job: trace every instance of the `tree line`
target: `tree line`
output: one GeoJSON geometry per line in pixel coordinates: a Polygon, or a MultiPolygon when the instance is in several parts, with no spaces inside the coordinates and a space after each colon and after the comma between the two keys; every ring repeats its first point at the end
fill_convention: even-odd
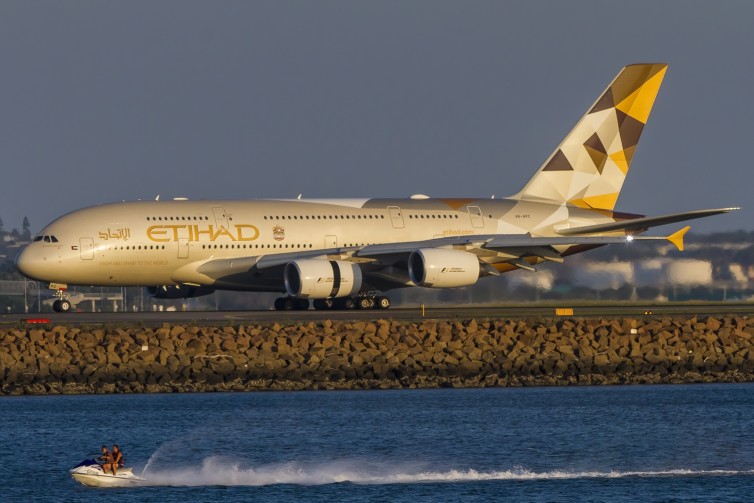
{"type": "Polygon", "coordinates": [[[24,216],[20,232],[17,227],[9,231],[5,231],[3,219],[0,216],[0,246],[2,246],[9,241],[14,242],[20,241],[25,242],[31,241],[32,234],[31,233],[31,227],[30,222],[27,216],[24,216]]]}
{"type": "Polygon", "coordinates": [[[14,228],[9,231],[5,229],[3,220],[0,217],[0,280],[19,280],[23,278],[16,269],[13,261],[16,251],[12,247],[17,244],[31,241],[32,238],[31,227],[28,217],[24,216],[21,229],[14,228]]]}

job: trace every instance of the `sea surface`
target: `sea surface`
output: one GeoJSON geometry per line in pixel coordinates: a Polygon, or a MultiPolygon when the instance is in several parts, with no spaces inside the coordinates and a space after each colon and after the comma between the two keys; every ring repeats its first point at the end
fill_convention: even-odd
{"type": "Polygon", "coordinates": [[[437,501],[612,501],[754,501],[754,385],[697,385],[308,392],[286,392],[0,397],[0,501],[186,502],[191,501],[437,501]],[[66,470],[95,453],[102,444],[119,443],[129,464],[148,481],[144,488],[90,489],[73,482],[66,470]]]}

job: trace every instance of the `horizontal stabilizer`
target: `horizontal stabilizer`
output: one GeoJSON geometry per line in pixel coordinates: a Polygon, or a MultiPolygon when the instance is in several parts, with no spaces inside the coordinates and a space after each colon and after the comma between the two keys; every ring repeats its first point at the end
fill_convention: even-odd
{"type": "Polygon", "coordinates": [[[579,227],[559,230],[557,231],[559,235],[567,236],[591,234],[604,233],[617,231],[636,232],[641,232],[649,228],[669,224],[730,212],[740,209],[736,207],[730,208],[700,210],[652,217],[645,217],[634,219],[579,227]]]}
{"type": "Polygon", "coordinates": [[[667,239],[680,251],[684,251],[684,242],[683,240],[686,233],[690,230],[690,226],[687,226],[682,229],[670,235],[667,239]]]}
{"type": "Polygon", "coordinates": [[[642,240],[649,241],[666,240],[673,244],[679,251],[684,251],[684,238],[687,233],[691,228],[689,225],[670,235],[665,237],[643,236],[639,236],[631,237],[631,239],[635,241],[642,240]]]}

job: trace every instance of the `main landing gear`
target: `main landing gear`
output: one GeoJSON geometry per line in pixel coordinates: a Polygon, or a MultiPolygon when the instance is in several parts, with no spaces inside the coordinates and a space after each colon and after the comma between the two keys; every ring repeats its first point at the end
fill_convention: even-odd
{"type": "MultiPolygon", "coordinates": [[[[325,299],[315,299],[312,304],[315,310],[349,310],[358,309],[362,310],[375,309],[385,310],[390,308],[391,302],[388,297],[382,296],[363,295],[356,297],[329,298],[325,299]]],[[[275,300],[274,305],[276,310],[306,310],[310,307],[308,299],[301,299],[290,297],[282,297],[275,300]]]]}
{"type": "Polygon", "coordinates": [[[296,310],[307,310],[309,307],[309,303],[308,299],[301,299],[290,297],[282,297],[275,300],[274,305],[275,310],[283,310],[287,311],[296,310]]]}

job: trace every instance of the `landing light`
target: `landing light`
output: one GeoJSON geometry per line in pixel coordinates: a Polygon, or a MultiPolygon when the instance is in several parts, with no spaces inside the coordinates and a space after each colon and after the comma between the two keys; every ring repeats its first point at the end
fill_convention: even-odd
{"type": "Polygon", "coordinates": [[[634,239],[634,237],[630,235],[626,237],[627,244],[628,243],[629,243],[633,241],[634,239]]]}

